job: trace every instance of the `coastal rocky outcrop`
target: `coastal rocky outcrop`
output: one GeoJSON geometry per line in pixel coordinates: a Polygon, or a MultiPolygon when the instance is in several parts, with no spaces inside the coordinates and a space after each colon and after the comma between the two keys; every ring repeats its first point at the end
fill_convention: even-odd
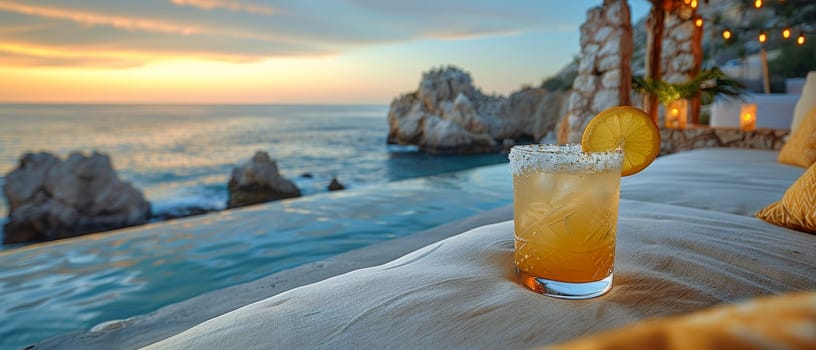
{"type": "Polygon", "coordinates": [[[294,183],[282,177],[278,170],[276,162],[272,160],[265,151],[257,151],[250,161],[233,169],[228,185],[229,195],[227,207],[233,208],[277,200],[298,197],[302,194],[294,183]]]}
{"type": "Polygon", "coordinates": [[[107,155],[95,152],[89,156],[73,152],[64,161],[49,153],[27,153],[20,160],[19,167],[6,175],[3,190],[9,205],[8,221],[4,226],[3,244],[52,240],[147,223],[150,216],[150,204],[145,199],[142,193],[130,184],[119,179],[107,155]]]}
{"type": "Polygon", "coordinates": [[[508,142],[526,137],[538,141],[552,131],[561,114],[565,93],[549,91],[543,88],[525,88],[506,97],[486,95],[474,86],[470,74],[454,66],[424,72],[418,90],[398,97],[391,104],[388,116],[389,129],[388,144],[416,145],[422,150],[431,153],[478,153],[499,151],[508,142]]]}

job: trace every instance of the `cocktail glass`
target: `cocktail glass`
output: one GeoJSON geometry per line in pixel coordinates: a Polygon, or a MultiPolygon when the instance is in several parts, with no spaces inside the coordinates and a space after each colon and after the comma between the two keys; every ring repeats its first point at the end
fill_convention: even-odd
{"type": "Polygon", "coordinates": [[[515,263],[518,276],[523,284],[537,293],[565,299],[587,299],[605,294],[612,287],[622,159],[622,151],[584,153],[579,145],[525,145],[512,147],[509,157],[513,175],[514,199],[515,263]]]}

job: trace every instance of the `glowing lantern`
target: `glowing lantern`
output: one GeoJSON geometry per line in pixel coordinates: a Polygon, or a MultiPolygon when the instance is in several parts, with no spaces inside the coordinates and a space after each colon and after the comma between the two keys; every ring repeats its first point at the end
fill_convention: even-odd
{"type": "Polygon", "coordinates": [[[756,128],[756,117],[757,104],[742,104],[740,112],[740,129],[744,131],[754,131],[756,128]]]}
{"type": "Polygon", "coordinates": [[[671,102],[665,106],[665,128],[674,128],[685,129],[687,124],[688,105],[687,100],[683,99],[679,99],[671,102]]]}
{"type": "Polygon", "coordinates": [[[729,29],[725,29],[722,33],[722,35],[725,40],[729,40],[731,38],[732,34],[730,30],[729,29]]]}
{"type": "Polygon", "coordinates": [[[703,23],[703,19],[701,18],[697,18],[695,21],[696,28],[697,27],[699,28],[702,27],[703,23]]]}
{"type": "Polygon", "coordinates": [[[698,5],[698,1],[696,0],[691,0],[691,3],[690,4],[692,8],[696,9],[698,5]]]}
{"type": "Polygon", "coordinates": [[[791,34],[791,29],[789,28],[784,28],[782,32],[782,36],[785,40],[786,39],[790,38],[791,34]]]}
{"type": "Polygon", "coordinates": [[[763,4],[762,0],[755,0],[754,5],[756,9],[757,7],[757,9],[761,8],[763,4]]]}
{"type": "Polygon", "coordinates": [[[765,43],[767,40],[767,35],[763,30],[758,36],[758,41],[761,43],[765,43]]]}
{"type": "Polygon", "coordinates": [[[797,39],[797,44],[799,45],[803,45],[805,42],[805,37],[803,33],[800,33],[799,37],[797,39]]]}

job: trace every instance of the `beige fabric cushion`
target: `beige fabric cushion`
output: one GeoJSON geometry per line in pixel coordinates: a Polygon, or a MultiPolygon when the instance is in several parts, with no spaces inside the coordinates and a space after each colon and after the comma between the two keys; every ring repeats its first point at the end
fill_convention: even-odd
{"type": "Polygon", "coordinates": [[[656,159],[654,163],[639,174],[623,178],[621,185],[621,198],[637,200],[732,213],[752,217],[757,211],[778,200],[782,195],[804,172],[803,168],[777,163],[778,152],[768,151],[726,148],[711,148],[678,153],[656,159]]]}
{"type": "Polygon", "coordinates": [[[777,152],[730,149],[703,149],[658,158],[647,170],[622,180],[615,283],[610,294],[587,301],[558,300],[537,295],[522,288],[513,278],[513,244],[512,221],[480,228],[428,246],[383,265],[355,271],[286,292],[213,319],[151,346],[159,349],[198,348],[483,348],[487,349],[528,348],[572,339],[581,336],[630,324],[644,318],[675,315],[763,295],[816,288],[816,236],[771,225],[749,216],[779,197],[805,170],[776,163],[777,152]]]}
{"type": "Polygon", "coordinates": [[[661,204],[621,200],[614,287],[607,295],[591,300],[573,301],[550,298],[533,293],[521,286],[513,276],[513,221],[481,227],[425,247],[384,265],[359,270],[285,292],[210,320],[149,347],[153,349],[344,349],[417,348],[440,349],[467,348],[490,349],[520,349],[546,345],[629,324],[645,318],[673,315],[699,310],[724,303],[733,303],[758,296],[813,289],[816,285],[816,236],[771,225],[750,217],[661,204]]]}
{"type": "Polygon", "coordinates": [[[802,93],[795,107],[791,128],[792,133],[796,129],[805,118],[808,112],[815,108],[816,108],[816,71],[812,71],[808,73],[805,84],[802,90],[802,93]]]}

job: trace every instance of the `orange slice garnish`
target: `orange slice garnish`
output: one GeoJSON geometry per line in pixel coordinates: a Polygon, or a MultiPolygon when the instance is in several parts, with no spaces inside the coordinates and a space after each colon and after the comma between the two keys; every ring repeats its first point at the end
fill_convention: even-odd
{"type": "Polygon", "coordinates": [[[621,106],[607,109],[595,116],[588,124],[582,136],[582,149],[586,152],[606,152],[621,149],[624,157],[622,166],[621,175],[626,176],[635,174],[646,168],[658,155],[660,151],[660,133],[652,119],[642,110],[629,106],[621,106]]]}

